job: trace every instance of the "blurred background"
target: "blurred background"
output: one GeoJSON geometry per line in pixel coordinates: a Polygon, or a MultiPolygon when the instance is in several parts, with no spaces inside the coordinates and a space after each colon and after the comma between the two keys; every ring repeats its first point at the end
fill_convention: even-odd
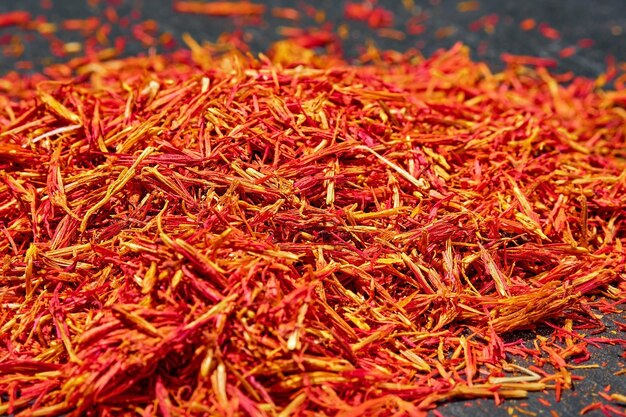
{"type": "Polygon", "coordinates": [[[608,56],[613,56],[617,65],[626,60],[626,0],[536,0],[514,1],[492,0],[318,0],[252,0],[239,3],[219,1],[143,0],[7,0],[0,2],[0,75],[12,70],[37,71],[52,63],[65,62],[80,56],[100,54],[101,58],[163,52],[183,47],[182,36],[187,32],[196,40],[216,41],[222,33],[234,33],[234,38],[255,52],[265,51],[273,41],[287,37],[295,38],[303,44],[340,50],[348,57],[358,56],[368,45],[397,50],[417,49],[427,56],[439,48],[448,47],[458,41],[469,45],[475,58],[489,62],[494,69],[502,66],[502,53],[536,56],[555,59],[556,69],[593,77],[604,71],[608,56]]]}

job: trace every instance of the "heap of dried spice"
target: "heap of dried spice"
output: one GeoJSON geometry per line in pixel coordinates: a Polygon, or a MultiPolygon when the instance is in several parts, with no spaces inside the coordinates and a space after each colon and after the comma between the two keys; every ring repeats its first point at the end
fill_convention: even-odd
{"type": "Polygon", "coordinates": [[[618,311],[626,296],[626,91],[621,78],[608,90],[603,81],[552,75],[542,67],[531,69],[515,64],[494,75],[485,64],[473,62],[461,44],[426,59],[417,53],[367,52],[359,66],[282,41],[259,59],[224,46],[201,46],[189,39],[191,51],[78,66],[49,68],[46,77],[9,75],[0,80],[0,413],[21,416],[133,416],[234,415],[422,416],[439,403],[456,398],[522,398],[532,391],[571,389],[574,366],[589,359],[589,344],[626,342],[592,334],[602,326],[597,313],[618,311]],[[515,331],[549,329],[530,341],[515,331]]]}

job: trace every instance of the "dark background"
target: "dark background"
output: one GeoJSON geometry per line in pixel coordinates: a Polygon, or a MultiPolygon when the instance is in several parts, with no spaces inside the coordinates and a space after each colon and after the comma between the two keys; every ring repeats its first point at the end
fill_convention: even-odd
{"type": "Polygon", "coordinates": [[[390,39],[379,35],[364,22],[348,21],[344,20],[344,0],[254,0],[267,6],[263,19],[221,18],[198,15],[174,13],[172,0],[0,0],[0,13],[15,10],[27,10],[32,14],[33,20],[46,21],[58,25],[58,31],[41,35],[32,25],[4,27],[0,24],[0,75],[17,68],[23,71],[39,70],[44,66],[53,62],[63,62],[83,54],[84,50],[58,57],[50,51],[52,45],[72,41],[93,41],[97,34],[63,31],[59,25],[66,19],[83,18],[96,15],[111,30],[97,46],[101,48],[112,46],[118,37],[124,38],[127,42],[122,56],[146,53],[151,49],[162,52],[184,46],[180,40],[181,33],[188,32],[197,40],[216,40],[220,33],[241,29],[253,52],[265,51],[271,42],[282,37],[278,32],[281,27],[311,27],[327,25],[333,30],[343,23],[349,27],[349,37],[342,42],[346,56],[356,56],[367,42],[372,42],[380,48],[402,50],[415,47],[428,55],[438,48],[449,47],[459,40],[469,45],[475,58],[486,61],[495,69],[501,67],[500,55],[504,52],[516,54],[558,58],[560,62],[557,71],[573,71],[577,74],[592,77],[604,71],[607,55],[613,55],[618,63],[626,60],[626,0],[479,0],[474,2],[478,10],[463,12],[458,9],[469,2],[458,0],[369,0],[394,12],[394,28],[406,33],[406,21],[417,16],[423,18],[424,33],[406,36],[403,40],[390,39]],[[134,40],[133,27],[147,20],[153,20],[157,28],[152,34],[156,41],[151,45],[134,40]],[[561,39],[549,39],[542,35],[537,27],[526,32],[520,28],[520,23],[527,18],[535,19],[537,25],[546,24],[560,32],[561,39]],[[294,8],[300,12],[301,20],[293,21],[274,17],[271,10],[277,6],[294,8]],[[484,29],[471,30],[472,23],[489,15],[497,16],[498,21],[490,34],[484,29]],[[325,22],[316,21],[307,8],[312,5],[325,13],[325,22]],[[157,38],[165,33],[170,33],[178,44],[163,45],[157,38]],[[577,50],[571,57],[559,59],[559,51],[573,45],[577,50]],[[110,22],[104,13],[107,8],[114,9],[120,20],[110,22]],[[593,47],[580,48],[576,45],[582,39],[593,39],[593,47]],[[411,12],[404,7],[404,3],[414,3],[411,12]]]}
{"type": "MultiPolygon", "coordinates": [[[[272,41],[280,39],[281,27],[323,27],[335,33],[342,24],[348,29],[348,36],[340,42],[346,57],[356,57],[368,43],[384,49],[406,50],[414,47],[426,55],[460,41],[470,46],[474,58],[488,62],[493,69],[502,68],[501,53],[507,53],[555,58],[558,63],[557,72],[571,71],[578,75],[596,77],[606,69],[607,57],[612,56],[619,67],[626,61],[626,0],[527,0],[523,1],[483,0],[470,3],[454,0],[414,1],[414,6],[409,12],[401,0],[377,1],[377,5],[394,12],[393,28],[405,33],[407,20],[422,18],[422,34],[408,34],[402,39],[390,39],[389,35],[369,27],[366,22],[344,20],[344,0],[321,0],[313,2],[279,0],[257,1],[266,5],[267,9],[261,19],[206,16],[174,13],[172,0],[0,0],[0,13],[18,10],[28,11],[31,15],[31,21],[14,25],[0,25],[0,76],[14,70],[22,72],[42,71],[49,64],[66,62],[87,53],[117,46],[120,56],[165,52],[183,47],[181,35],[187,31],[197,40],[216,40],[221,33],[239,31],[253,52],[265,51],[272,41]],[[98,17],[101,23],[96,30],[70,31],[62,29],[62,22],[68,19],[83,19],[92,16],[98,17]],[[293,7],[301,14],[298,21],[274,17],[272,7],[293,7]],[[546,37],[539,28],[543,23],[561,34],[557,39],[546,37]],[[498,20],[491,28],[478,27],[475,22],[486,17],[498,20]],[[524,31],[519,25],[526,19],[534,19],[537,27],[524,31]],[[75,41],[81,49],[63,51],[63,44],[75,41]],[[560,57],[561,50],[572,45],[575,53],[568,57],[560,57]],[[591,39],[594,46],[581,47],[581,39],[591,39]],[[463,11],[467,4],[476,10],[463,11]],[[316,10],[309,8],[314,2],[316,10]]],[[[626,376],[613,374],[624,368],[623,349],[617,346],[606,346],[601,349],[592,348],[592,363],[600,365],[598,369],[573,371],[586,379],[576,383],[573,391],[565,392],[561,402],[557,403],[553,392],[533,394],[528,400],[508,401],[497,407],[492,400],[459,401],[445,405],[436,410],[446,416],[553,416],[552,411],[563,417],[577,415],[586,406],[601,399],[597,394],[610,384],[612,392],[626,393],[626,376]],[[539,398],[547,400],[551,407],[538,403],[539,398]]],[[[591,411],[588,416],[604,415],[599,411],[591,411]]],[[[616,336],[610,326],[606,336],[616,336]]],[[[625,321],[622,313],[618,320],[625,321]]]]}

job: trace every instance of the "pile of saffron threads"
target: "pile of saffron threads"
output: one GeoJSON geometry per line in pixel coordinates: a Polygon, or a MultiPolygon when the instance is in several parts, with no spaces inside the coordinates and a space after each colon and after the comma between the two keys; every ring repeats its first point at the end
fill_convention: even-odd
{"type": "Polygon", "coordinates": [[[598,314],[618,311],[626,296],[626,90],[620,80],[609,90],[601,82],[514,65],[494,75],[484,63],[473,62],[462,44],[426,59],[418,54],[369,51],[359,66],[282,41],[259,59],[223,46],[198,46],[168,55],[89,63],[73,70],[60,66],[47,69],[47,76],[6,75],[0,82],[0,413],[18,416],[240,416],[422,416],[442,402],[459,398],[522,398],[534,391],[554,390],[557,397],[573,385],[572,367],[589,359],[589,344],[626,342],[592,335],[602,325],[598,314]],[[518,337],[517,331],[550,330],[530,340],[518,337]]]}

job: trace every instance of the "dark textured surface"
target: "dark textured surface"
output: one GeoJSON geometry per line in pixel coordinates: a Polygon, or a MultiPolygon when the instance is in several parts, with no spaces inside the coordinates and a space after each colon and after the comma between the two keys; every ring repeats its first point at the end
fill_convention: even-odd
{"type": "MultiPolygon", "coordinates": [[[[418,48],[428,55],[438,48],[451,46],[455,41],[462,41],[471,47],[476,58],[487,61],[494,67],[500,67],[500,53],[505,52],[517,54],[556,57],[562,48],[576,44],[580,39],[591,38],[596,43],[592,48],[580,48],[574,56],[560,60],[559,70],[570,70],[581,75],[594,76],[603,71],[607,54],[614,55],[618,61],[626,61],[626,1],[622,0],[538,0],[514,1],[482,0],[478,10],[462,13],[457,10],[458,1],[415,1],[414,12],[424,12],[427,16],[424,34],[410,35],[401,41],[378,37],[365,23],[349,21],[350,34],[343,44],[347,56],[358,54],[367,40],[373,40],[379,47],[397,49],[418,48]],[[561,39],[553,40],[544,38],[537,29],[526,31],[521,30],[519,25],[525,18],[534,18],[538,24],[544,22],[561,32],[561,39]],[[499,21],[491,35],[483,30],[473,31],[468,26],[474,21],[489,14],[498,14],[499,21]],[[437,36],[437,29],[446,28],[455,33],[443,38],[437,36]]],[[[158,22],[160,32],[171,32],[178,40],[183,32],[188,32],[197,39],[215,40],[222,32],[240,28],[247,34],[247,40],[254,51],[264,51],[272,40],[278,39],[277,27],[299,25],[305,27],[317,24],[305,14],[305,0],[266,0],[267,12],[260,23],[250,24],[245,19],[213,18],[201,15],[177,14],[172,11],[172,0],[125,0],[113,2],[120,17],[129,16],[132,9],[140,13],[130,20],[131,24],[148,19],[158,22]],[[270,9],[275,5],[294,7],[302,12],[303,18],[299,23],[273,18],[270,9]]],[[[103,0],[91,8],[86,0],[50,0],[52,8],[42,9],[40,0],[0,1],[0,12],[21,9],[30,11],[34,17],[41,16],[54,24],[66,19],[101,15],[108,2],[103,0]]],[[[65,59],[50,57],[48,41],[35,32],[12,28],[0,28],[0,41],[9,42],[9,36],[17,36],[25,45],[24,55],[17,57],[1,57],[0,74],[13,69],[17,60],[34,61],[37,69],[50,62],[61,62],[65,59]]],[[[319,0],[309,3],[326,12],[327,19],[335,28],[343,22],[343,0],[319,0]]],[[[400,0],[378,1],[378,4],[395,11],[395,27],[404,31],[406,20],[412,15],[404,9],[400,0]]],[[[110,40],[121,35],[132,40],[130,27],[122,28],[113,23],[110,40]]],[[[149,52],[140,43],[130,41],[126,49],[126,55],[149,52]]],[[[58,32],[55,36],[64,41],[83,39],[78,34],[58,32]]],[[[156,51],[164,51],[164,47],[157,47],[156,51]]]]}
{"type": "MultiPolygon", "coordinates": [[[[355,56],[369,40],[374,41],[379,47],[400,50],[419,48],[426,56],[439,48],[448,47],[458,40],[471,46],[475,58],[486,61],[494,68],[501,67],[500,54],[504,52],[557,58],[560,50],[584,38],[592,38],[595,43],[594,47],[581,49],[571,57],[559,60],[557,71],[571,71],[580,75],[595,77],[604,70],[606,55],[613,55],[618,62],[626,60],[626,0],[587,1],[583,0],[481,1],[479,10],[461,14],[457,9],[457,1],[445,1],[439,2],[415,2],[417,10],[428,14],[424,34],[408,36],[402,41],[380,38],[362,22],[349,22],[350,34],[343,44],[345,54],[355,56]],[[537,30],[521,31],[519,23],[527,18],[534,18],[538,23],[545,22],[562,33],[560,40],[545,39],[537,30]],[[493,13],[499,15],[499,21],[492,34],[469,30],[469,24],[481,17],[493,13]],[[437,30],[446,27],[455,33],[445,38],[437,37],[437,30]]],[[[522,416],[526,415],[551,416],[551,409],[561,416],[577,416],[582,408],[599,399],[597,393],[610,383],[613,392],[626,393],[626,377],[613,374],[624,367],[620,355],[624,349],[617,346],[605,346],[600,349],[593,349],[592,363],[602,365],[597,369],[574,371],[586,379],[575,383],[574,391],[564,392],[562,402],[556,403],[553,392],[534,394],[527,400],[506,402],[496,407],[493,400],[462,401],[447,404],[437,410],[445,416],[522,416]],[[538,403],[540,397],[552,403],[551,408],[538,403]]],[[[244,20],[173,13],[171,1],[128,0],[118,2],[117,11],[120,17],[129,16],[132,9],[141,12],[131,23],[151,19],[159,23],[159,33],[170,32],[178,39],[186,31],[199,40],[215,40],[222,32],[240,28],[247,34],[247,40],[254,51],[264,51],[273,40],[279,39],[276,29],[280,26],[315,26],[313,19],[307,16],[299,23],[272,18],[269,10],[275,5],[295,7],[303,11],[305,2],[281,0],[266,1],[268,10],[261,23],[252,25],[244,20]]],[[[20,57],[0,57],[0,75],[19,67],[18,61],[33,61],[36,71],[53,62],[61,62],[77,55],[70,55],[64,58],[51,56],[49,42],[40,35],[18,27],[0,28],[0,38],[5,43],[17,36],[26,48],[20,57]]],[[[67,18],[83,18],[101,14],[106,4],[103,0],[99,6],[89,7],[86,0],[53,0],[51,9],[43,10],[39,0],[0,1],[0,13],[16,9],[28,10],[35,16],[44,16],[48,21],[58,23],[67,18]]],[[[343,1],[322,0],[315,2],[316,7],[325,11],[327,18],[335,27],[343,22],[343,1]]],[[[403,8],[401,1],[378,1],[379,4],[396,11],[396,27],[402,30],[409,15],[403,8]]],[[[130,41],[124,55],[151,53],[138,42],[130,41]]],[[[59,32],[55,36],[64,41],[84,41],[83,37],[76,33],[59,32]]],[[[111,39],[120,36],[132,38],[130,29],[113,25],[111,39]]],[[[165,47],[155,47],[156,52],[167,52],[165,47]]],[[[586,415],[603,415],[598,410],[586,415]]]]}
{"type": "MultiPolygon", "coordinates": [[[[614,373],[624,368],[624,360],[620,356],[623,349],[618,346],[603,346],[599,348],[590,348],[592,359],[584,365],[597,364],[599,368],[572,371],[574,375],[585,378],[575,382],[572,390],[563,392],[561,400],[557,403],[554,391],[531,393],[528,398],[521,400],[507,400],[497,407],[494,400],[486,399],[467,401],[459,401],[446,404],[438,408],[438,412],[447,417],[470,417],[479,416],[502,417],[523,417],[528,415],[553,417],[552,412],[556,412],[559,417],[579,416],[582,409],[591,404],[602,400],[598,393],[603,391],[607,385],[611,385],[611,392],[626,392],[626,376],[622,375],[615,376],[614,373]],[[541,403],[540,399],[548,401],[551,405],[549,407],[541,403]]],[[[585,414],[585,416],[605,416],[599,409],[585,414]]]]}

